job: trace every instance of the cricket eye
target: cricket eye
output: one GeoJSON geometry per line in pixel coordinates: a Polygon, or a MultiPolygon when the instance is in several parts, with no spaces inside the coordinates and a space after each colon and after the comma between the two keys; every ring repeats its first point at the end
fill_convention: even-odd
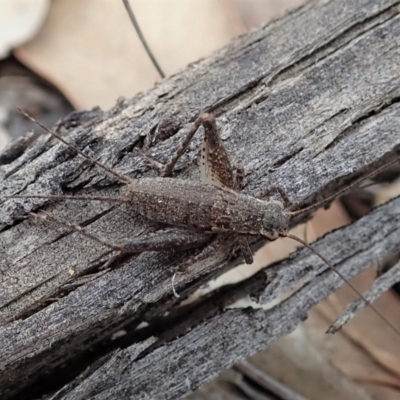
{"type": "Polygon", "coordinates": [[[268,239],[268,240],[273,241],[277,239],[278,239],[279,235],[280,234],[276,231],[268,231],[262,230],[261,234],[268,239]]]}

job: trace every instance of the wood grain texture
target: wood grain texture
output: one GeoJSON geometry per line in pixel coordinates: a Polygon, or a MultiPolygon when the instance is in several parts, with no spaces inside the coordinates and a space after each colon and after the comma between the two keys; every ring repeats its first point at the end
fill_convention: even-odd
{"type": "MultiPolygon", "coordinates": [[[[126,206],[95,202],[60,202],[52,204],[41,200],[17,200],[1,203],[0,264],[0,398],[33,398],[47,394],[49,399],[173,399],[185,395],[240,359],[262,349],[292,329],[307,316],[307,309],[342,284],[319,259],[305,250],[242,283],[225,288],[179,310],[175,306],[200,285],[234,265],[227,261],[230,246],[175,253],[144,253],[112,263],[109,249],[52,224],[38,223],[25,218],[29,211],[43,209],[65,220],[87,226],[90,231],[115,242],[154,231],[157,226],[142,218],[126,206]],[[271,310],[222,310],[236,299],[255,292],[265,302],[293,288],[301,281],[307,286],[271,310]],[[170,277],[179,269],[174,285],[182,298],[173,297],[170,277]],[[112,335],[122,328],[127,334],[118,338],[112,335]]],[[[165,162],[200,111],[209,110],[215,114],[234,164],[242,164],[247,172],[244,192],[257,196],[272,185],[281,185],[299,208],[333,193],[396,156],[400,140],[400,1],[378,0],[313,1],[281,19],[236,40],[224,48],[131,100],[121,100],[108,112],[97,110],[70,116],[64,122],[65,137],[120,172],[134,177],[155,176],[131,150],[142,146],[152,158],[165,162]],[[156,132],[167,139],[150,146],[156,132]],[[161,128],[170,126],[168,133],[161,128]]],[[[116,195],[122,187],[53,140],[44,137],[15,160],[1,166],[1,193],[116,195]]],[[[400,249],[400,199],[388,203],[356,223],[324,237],[314,246],[350,277],[366,268],[376,257],[400,249]]],[[[188,152],[178,164],[177,176],[184,179],[200,179],[196,160],[202,138],[199,134],[188,152]]]]}

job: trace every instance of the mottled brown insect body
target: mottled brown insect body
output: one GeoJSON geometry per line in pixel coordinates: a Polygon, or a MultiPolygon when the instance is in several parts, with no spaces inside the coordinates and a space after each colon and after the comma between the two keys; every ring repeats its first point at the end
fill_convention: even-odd
{"type": "Polygon", "coordinates": [[[232,190],[202,183],[169,178],[144,178],[134,182],[129,191],[129,202],[137,212],[146,217],[155,221],[175,226],[179,226],[208,233],[219,233],[230,232],[253,235],[262,235],[275,240],[281,233],[287,232],[289,217],[285,215],[282,204],[278,202],[266,202],[244,194],[238,193],[232,190]]]}

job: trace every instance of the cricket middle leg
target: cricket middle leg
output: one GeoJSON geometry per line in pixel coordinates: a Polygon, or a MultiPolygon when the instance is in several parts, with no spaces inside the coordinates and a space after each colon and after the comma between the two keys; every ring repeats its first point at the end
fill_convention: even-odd
{"type": "Polygon", "coordinates": [[[240,249],[246,264],[252,264],[253,262],[253,256],[252,251],[249,245],[248,241],[246,237],[242,235],[237,235],[235,239],[237,244],[238,245],[240,249]]]}
{"type": "Polygon", "coordinates": [[[260,197],[262,200],[267,197],[269,197],[274,194],[279,194],[282,200],[284,208],[289,208],[292,204],[288,196],[282,187],[278,186],[273,186],[267,189],[260,197]]]}

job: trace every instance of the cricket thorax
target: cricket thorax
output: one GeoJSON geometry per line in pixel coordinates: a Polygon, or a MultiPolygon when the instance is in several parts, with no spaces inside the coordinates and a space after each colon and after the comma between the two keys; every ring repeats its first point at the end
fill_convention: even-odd
{"type": "Polygon", "coordinates": [[[255,235],[262,235],[267,237],[272,240],[277,238],[280,232],[287,230],[287,219],[283,212],[281,203],[275,202],[271,203],[262,201],[250,196],[238,193],[230,192],[224,192],[216,200],[212,208],[212,212],[211,216],[214,232],[234,232],[242,234],[255,235]]]}
{"type": "Polygon", "coordinates": [[[271,240],[274,240],[278,238],[280,234],[288,232],[289,226],[289,218],[284,212],[284,208],[282,203],[277,201],[269,201],[265,202],[263,223],[261,234],[271,240]]]}

